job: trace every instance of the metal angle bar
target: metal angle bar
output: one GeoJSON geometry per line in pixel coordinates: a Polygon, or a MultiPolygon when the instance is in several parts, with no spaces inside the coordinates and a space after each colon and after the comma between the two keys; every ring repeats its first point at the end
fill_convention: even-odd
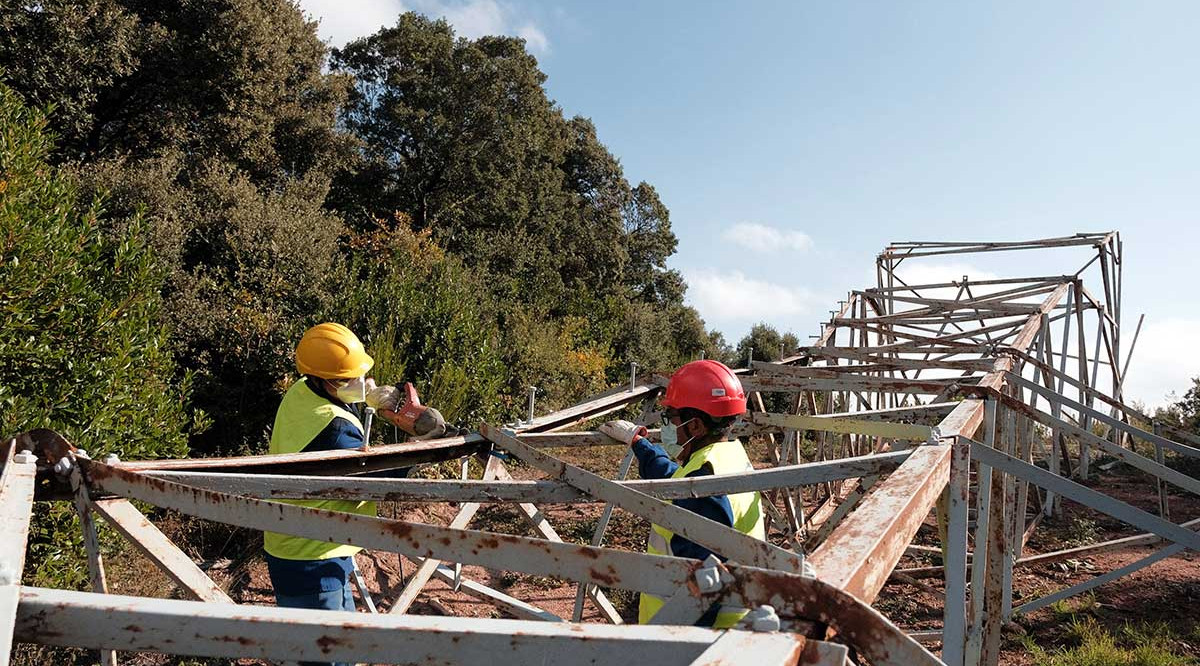
{"type": "Polygon", "coordinates": [[[259,530],[283,531],[306,538],[353,545],[414,557],[433,558],[531,574],[557,575],[611,587],[669,595],[691,578],[691,571],[701,563],[692,560],[551,542],[541,539],[469,530],[459,530],[416,523],[370,517],[240,497],[146,478],[92,461],[89,465],[92,482],[108,491],[206,519],[259,530]]]}
{"type": "MultiPolygon", "coordinates": [[[[975,286],[1029,283],[1032,287],[1033,283],[1058,283],[1073,280],[1075,276],[1071,275],[1061,275],[1059,276],[1023,277],[1013,278],[1005,278],[989,280],[970,280],[970,285],[975,286]]],[[[962,281],[957,281],[898,287],[876,287],[871,289],[880,294],[897,291],[909,291],[913,288],[919,289],[948,288],[958,287],[962,281]]]]}
{"type": "Polygon", "coordinates": [[[531,432],[545,432],[564,428],[579,422],[604,415],[617,410],[632,402],[643,399],[662,390],[656,382],[643,380],[632,390],[627,387],[617,388],[573,406],[539,417],[534,418],[532,422],[519,425],[515,430],[520,433],[531,432]]]}
{"type": "MultiPolygon", "coordinates": [[[[90,583],[93,592],[108,593],[105,568],[100,548],[97,527],[92,513],[88,487],[84,484],[77,457],[73,455],[66,459],[75,463],[70,470],[70,482],[74,495],[73,501],[81,528],[87,559],[90,583]]],[[[118,666],[117,653],[113,650],[101,650],[99,655],[101,664],[105,666],[118,666]]]]}
{"type": "Polygon", "coordinates": [[[893,471],[887,483],[876,488],[869,500],[848,516],[829,538],[811,555],[810,560],[821,578],[867,602],[874,599],[888,577],[919,524],[923,521],[948,481],[951,446],[919,446],[900,467],[893,471]]]}
{"type": "Polygon", "coordinates": [[[974,459],[1024,479],[1041,487],[1051,489],[1063,496],[1112,516],[1129,524],[1190,548],[1200,550],[1200,535],[1192,531],[1070,480],[1060,477],[1040,468],[993,449],[972,442],[971,452],[974,459]]]}
{"type": "Polygon", "coordinates": [[[480,430],[488,438],[528,463],[626,511],[647,519],[737,562],[798,573],[803,570],[803,556],[759,540],[681,508],[603,478],[524,445],[514,437],[485,423],[480,430]]]}
{"type": "MultiPolygon", "coordinates": [[[[984,598],[983,593],[989,556],[986,546],[992,514],[991,507],[993,472],[991,465],[979,464],[977,468],[977,513],[975,547],[971,564],[971,590],[969,610],[970,620],[964,655],[964,663],[971,664],[978,663],[981,659],[984,621],[984,598]]],[[[985,440],[983,445],[989,447],[996,446],[997,400],[989,399],[985,404],[983,422],[985,440]]],[[[970,447],[972,443],[968,442],[966,446],[970,447]]]]}
{"type": "MultiPolygon", "coordinates": [[[[500,591],[471,579],[460,578],[460,591],[480,599],[494,603],[521,619],[554,622],[564,622],[564,619],[548,611],[510,596],[500,591]]],[[[435,576],[451,585],[455,582],[455,574],[452,569],[443,565],[438,565],[435,571],[435,576]]]]}
{"type": "Polygon", "coordinates": [[[943,648],[942,659],[949,666],[963,666],[966,635],[966,589],[967,539],[969,500],[969,488],[970,444],[957,439],[952,446],[952,454],[949,484],[949,510],[945,559],[946,564],[944,620],[942,639],[943,648]]]}
{"type": "MultiPolygon", "coordinates": [[[[526,517],[535,531],[543,538],[553,542],[560,543],[564,542],[537,507],[529,503],[519,503],[518,508],[526,517]]],[[[580,583],[581,587],[588,590],[589,596],[595,603],[603,617],[614,625],[623,623],[619,613],[601,590],[594,586],[588,586],[584,583],[580,583]]],[[[503,479],[512,479],[505,466],[501,462],[498,478],[503,479]]]]}
{"type": "MultiPolygon", "coordinates": [[[[144,477],[260,499],[292,499],[337,498],[388,501],[407,501],[581,503],[602,501],[559,480],[515,481],[386,479],[365,479],[350,477],[295,476],[190,472],[145,472],[144,477]]],[[[829,482],[892,469],[903,461],[911,452],[898,452],[797,464],[728,475],[683,479],[639,480],[619,482],[622,486],[663,499],[674,499],[709,496],[829,482]]]]}
{"type": "Polygon", "coordinates": [[[373,446],[368,450],[353,449],[201,459],[184,459],[118,462],[115,466],[132,471],[160,470],[165,471],[231,471],[268,470],[280,474],[302,473],[321,474],[360,473],[397,468],[417,463],[446,460],[476,453],[486,445],[486,440],[477,434],[462,436],[373,446]]]}
{"type": "MultiPolygon", "coordinates": [[[[1070,559],[1076,559],[1103,552],[1113,552],[1141,546],[1152,545],[1163,541],[1162,537],[1149,533],[1143,533],[1109,541],[1063,550],[1022,557],[1016,561],[1015,566],[1022,567],[1047,564],[1070,559]]],[[[935,576],[943,573],[943,567],[932,566],[897,570],[897,572],[915,578],[923,578],[935,576]]],[[[1182,527],[1191,528],[1200,525],[1200,518],[1178,524],[1182,527]]]]}
{"type": "Polygon", "coordinates": [[[8,666],[11,655],[14,625],[19,611],[18,602],[34,496],[36,468],[32,454],[15,454],[15,443],[10,441],[6,453],[7,460],[0,478],[0,534],[5,535],[0,547],[0,666],[8,666]]]}
{"type": "Polygon", "coordinates": [[[1136,437],[1153,443],[1157,443],[1176,452],[1189,457],[1200,458],[1200,450],[1171,440],[1141,429],[1109,416],[1105,414],[1043,387],[1029,382],[1015,373],[1008,373],[1010,380],[1023,387],[1042,394],[1047,400],[1058,401],[1063,405],[1112,427],[1136,437]]]}
{"type": "Polygon", "coordinates": [[[187,594],[195,600],[218,603],[235,603],[232,599],[214,582],[180,549],[126,499],[99,499],[91,503],[92,508],[98,513],[187,594]]]}
{"type": "MultiPolygon", "coordinates": [[[[611,607],[611,603],[601,603],[600,599],[607,601],[599,589],[580,583],[577,587],[576,596],[571,617],[573,621],[577,622],[582,620],[585,599],[590,594],[602,611],[606,611],[611,607]]],[[[613,505],[606,503],[594,532],[590,545],[598,547],[602,545],[605,533],[613,512],[613,505]]],[[[631,447],[626,452],[618,470],[617,481],[623,481],[627,477],[635,457],[631,447]]],[[[636,423],[644,425],[649,418],[654,407],[654,396],[650,395],[646,399],[636,423]]],[[[613,619],[615,624],[621,623],[621,619],[614,607],[612,611],[613,619]]],[[[617,442],[616,438],[608,437],[612,441],[617,442]]]]}
{"type": "MultiPolygon", "coordinates": [[[[397,468],[419,462],[439,461],[476,453],[487,441],[479,435],[473,432],[468,435],[377,446],[367,450],[344,450],[203,459],[186,459],[122,462],[116,466],[131,470],[215,470],[244,471],[248,469],[272,469],[280,473],[315,473],[364,472],[397,468]]],[[[572,406],[537,418],[517,429],[524,435],[554,430],[619,409],[629,403],[661,390],[657,383],[640,382],[633,391],[626,385],[572,406]]]]}
{"type": "Polygon", "coordinates": [[[1026,603],[1013,609],[1013,614],[1023,614],[1030,613],[1064,599],[1077,595],[1121,578],[1162,560],[1184,552],[1188,548],[1179,544],[1173,544],[1139,560],[1075,585],[1026,603]]]}
{"type": "Polygon", "coordinates": [[[858,505],[880,480],[880,475],[867,475],[857,480],[857,484],[847,496],[841,500],[812,536],[808,539],[807,546],[811,549],[815,548],[825,541],[832,532],[858,505]]]}
{"type": "Polygon", "coordinates": [[[843,377],[828,379],[789,378],[769,376],[754,376],[740,378],[746,392],[846,391],[878,392],[889,393],[910,393],[936,395],[941,393],[950,386],[960,384],[973,384],[972,378],[961,378],[930,380],[911,380],[865,376],[843,377]]]}
{"type": "MultiPolygon", "coordinates": [[[[591,546],[601,546],[609,522],[613,512],[613,505],[606,503],[594,532],[591,542],[591,546]]],[[[582,621],[584,599],[589,589],[586,585],[580,584],[577,589],[575,602],[572,617],[572,621],[582,621]]],[[[631,447],[626,453],[620,465],[618,472],[618,481],[625,479],[631,467],[635,456],[631,447]]]]}
{"type": "Polygon", "coordinates": [[[735,574],[731,582],[723,582],[718,601],[723,604],[751,609],[765,603],[771,605],[782,618],[803,618],[827,624],[875,666],[942,666],[942,662],[870,605],[850,593],[823,580],[777,571],[750,567],[722,565],[735,574]]]}
{"type": "Polygon", "coordinates": [[[1110,442],[1093,434],[1085,429],[1026,406],[1023,402],[1004,396],[1005,405],[1017,410],[1046,427],[1057,428],[1080,439],[1084,443],[1089,443],[1120,460],[1143,471],[1195,494],[1200,495],[1200,480],[1161,464],[1110,442]]]}
{"type": "Polygon", "coordinates": [[[512,664],[587,663],[623,666],[648,660],[666,664],[688,664],[724,634],[707,628],[626,626],[452,617],[373,614],[220,604],[88,593],[23,587],[17,622],[18,641],[99,649],[111,648],[228,658],[385,663],[499,663],[512,664]]]}
{"type": "MultiPolygon", "coordinates": [[[[433,558],[427,558],[422,560],[388,612],[392,614],[401,614],[406,612],[416,600],[441,563],[439,559],[433,558]]],[[[448,527],[452,529],[466,528],[481,507],[480,503],[468,503],[463,505],[452,519],[448,527]]],[[[494,479],[499,475],[502,468],[502,462],[499,458],[489,457],[482,474],[484,480],[494,479]]]]}
{"type": "Polygon", "coordinates": [[[921,425],[841,418],[818,417],[795,414],[779,414],[759,412],[754,412],[749,415],[752,422],[763,425],[769,425],[798,430],[812,430],[866,435],[870,436],[903,440],[914,440],[923,443],[929,441],[934,432],[932,427],[921,425]]]}

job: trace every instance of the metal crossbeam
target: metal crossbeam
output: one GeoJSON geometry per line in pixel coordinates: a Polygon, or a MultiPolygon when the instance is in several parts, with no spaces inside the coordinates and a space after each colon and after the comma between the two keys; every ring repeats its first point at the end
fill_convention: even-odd
{"type": "MultiPolygon", "coordinates": [[[[197,472],[153,472],[144,472],[146,477],[259,499],[299,499],[332,498],[385,501],[419,501],[533,503],[582,503],[603,501],[561,480],[536,480],[382,479],[350,477],[294,476],[197,472]]],[[[679,479],[618,481],[621,486],[665,500],[767,490],[772,488],[812,485],[888,471],[902,463],[910,453],[904,451],[782,466],[720,476],[679,479]]]]}
{"type": "Polygon", "coordinates": [[[13,639],[13,629],[18,611],[18,601],[33,503],[36,468],[32,454],[15,453],[15,440],[6,446],[6,463],[0,476],[0,532],[4,537],[0,544],[0,666],[8,666],[13,639]]]}
{"type": "Polygon", "coordinates": [[[731,633],[691,627],[646,627],[449,617],[370,614],[218,604],[21,587],[21,599],[16,626],[17,640],[53,645],[172,653],[212,657],[381,663],[498,663],[531,665],[583,663],[618,666],[634,663],[690,664],[720,638],[731,633]]]}

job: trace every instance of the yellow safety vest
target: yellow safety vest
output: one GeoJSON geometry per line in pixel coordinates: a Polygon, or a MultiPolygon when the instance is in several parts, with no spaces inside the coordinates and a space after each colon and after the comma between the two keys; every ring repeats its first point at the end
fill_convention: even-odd
{"type": "MultiPolygon", "coordinates": [[[[336,418],[343,418],[362,430],[362,424],[353,413],[316,394],[303,378],[294,384],[285,395],[277,412],[270,440],[269,453],[282,454],[300,452],[327,426],[336,418]]],[[[274,532],[264,532],[264,550],[279,559],[298,560],[318,560],[351,556],[360,551],[361,547],[313,540],[274,532]]],[[[331,500],[277,500],[282,502],[299,506],[371,516],[377,515],[374,501],[331,500]]]]}
{"type": "MultiPolygon", "coordinates": [[[[753,468],[739,440],[732,440],[715,443],[693,452],[685,464],[675,471],[670,478],[683,478],[699,469],[707,463],[711,465],[715,476],[749,471],[753,468]]],[[[761,540],[766,539],[760,492],[750,492],[727,495],[733,514],[733,529],[761,540]]],[[[659,555],[673,555],[670,547],[672,532],[660,526],[652,524],[648,544],[647,553],[659,555]]],[[[662,598],[644,592],[640,597],[639,608],[639,624],[648,624],[664,603],[662,598]]],[[[714,623],[713,628],[728,628],[736,624],[747,613],[747,609],[722,606],[714,623]]]]}

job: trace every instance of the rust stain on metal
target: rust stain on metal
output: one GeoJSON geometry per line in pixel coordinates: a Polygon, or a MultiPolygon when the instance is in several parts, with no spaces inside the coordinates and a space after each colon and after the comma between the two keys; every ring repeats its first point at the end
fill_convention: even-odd
{"type": "Polygon", "coordinates": [[[328,654],[334,646],[347,645],[347,642],[338,638],[326,635],[320,637],[315,641],[322,651],[322,652],[328,654]]]}
{"type": "MultiPolygon", "coordinates": [[[[242,646],[247,647],[258,644],[252,639],[242,636],[223,635],[223,636],[214,637],[221,642],[236,643],[242,646]]],[[[204,638],[200,634],[196,634],[196,639],[200,639],[204,638]]]]}
{"type": "Polygon", "coordinates": [[[613,586],[620,581],[620,577],[610,564],[605,572],[599,571],[595,568],[590,568],[589,572],[593,578],[602,584],[609,587],[613,586]]]}

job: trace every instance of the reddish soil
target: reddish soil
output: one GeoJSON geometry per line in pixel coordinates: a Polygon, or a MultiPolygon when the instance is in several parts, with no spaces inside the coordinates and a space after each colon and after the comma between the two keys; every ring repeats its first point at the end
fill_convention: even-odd
{"type": "MultiPolygon", "coordinates": [[[[1196,641],[1200,609],[1200,555],[1186,551],[1085,594],[1065,601],[1064,606],[1083,615],[1090,615],[1111,632],[1118,632],[1127,624],[1158,621],[1168,625],[1177,638],[1172,648],[1184,654],[1200,656],[1200,642],[1196,641]]],[[[1166,545],[1161,544],[1091,555],[1054,563],[1016,568],[1014,574],[1014,607],[1144,558],[1166,545]]],[[[1043,521],[1032,535],[1023,556],[1051,552],[1142,533],[1128,525],[1088,507],[1068,501],[1063,506],[1064,517],[1043,521]]],[[[942,620],[943,586],[940,578],[921,579],[922,588],[893,581],[885,587],[875,605],[899,625],[913,631],[939,628],[942,620]]],[[[1006,629],[1002,663],[1020,665],[1033,663],[1021,640],[1026,637],[1046,649],[1069,646],[1066,630],[1074,614],[1047,607],[1022,617],[1006,629]]],[[[1157,494],[1151,477],[1126,469],[1102,473],[1087,485],[1157,515],[1157,494]]],[[[1200,499],[1182,492],[1170,494],[1171,519],[1177,523],[1200,517],[1200,499]]],[[[932,518],[922,527],[916,543],[936,546],[936,532],[932,518]]],[[[897,568],[930,566],[933,558],[905,556],[897,568]]],[[[1030,516],[1035,511],[1031,495],[1030,516]]]]}

